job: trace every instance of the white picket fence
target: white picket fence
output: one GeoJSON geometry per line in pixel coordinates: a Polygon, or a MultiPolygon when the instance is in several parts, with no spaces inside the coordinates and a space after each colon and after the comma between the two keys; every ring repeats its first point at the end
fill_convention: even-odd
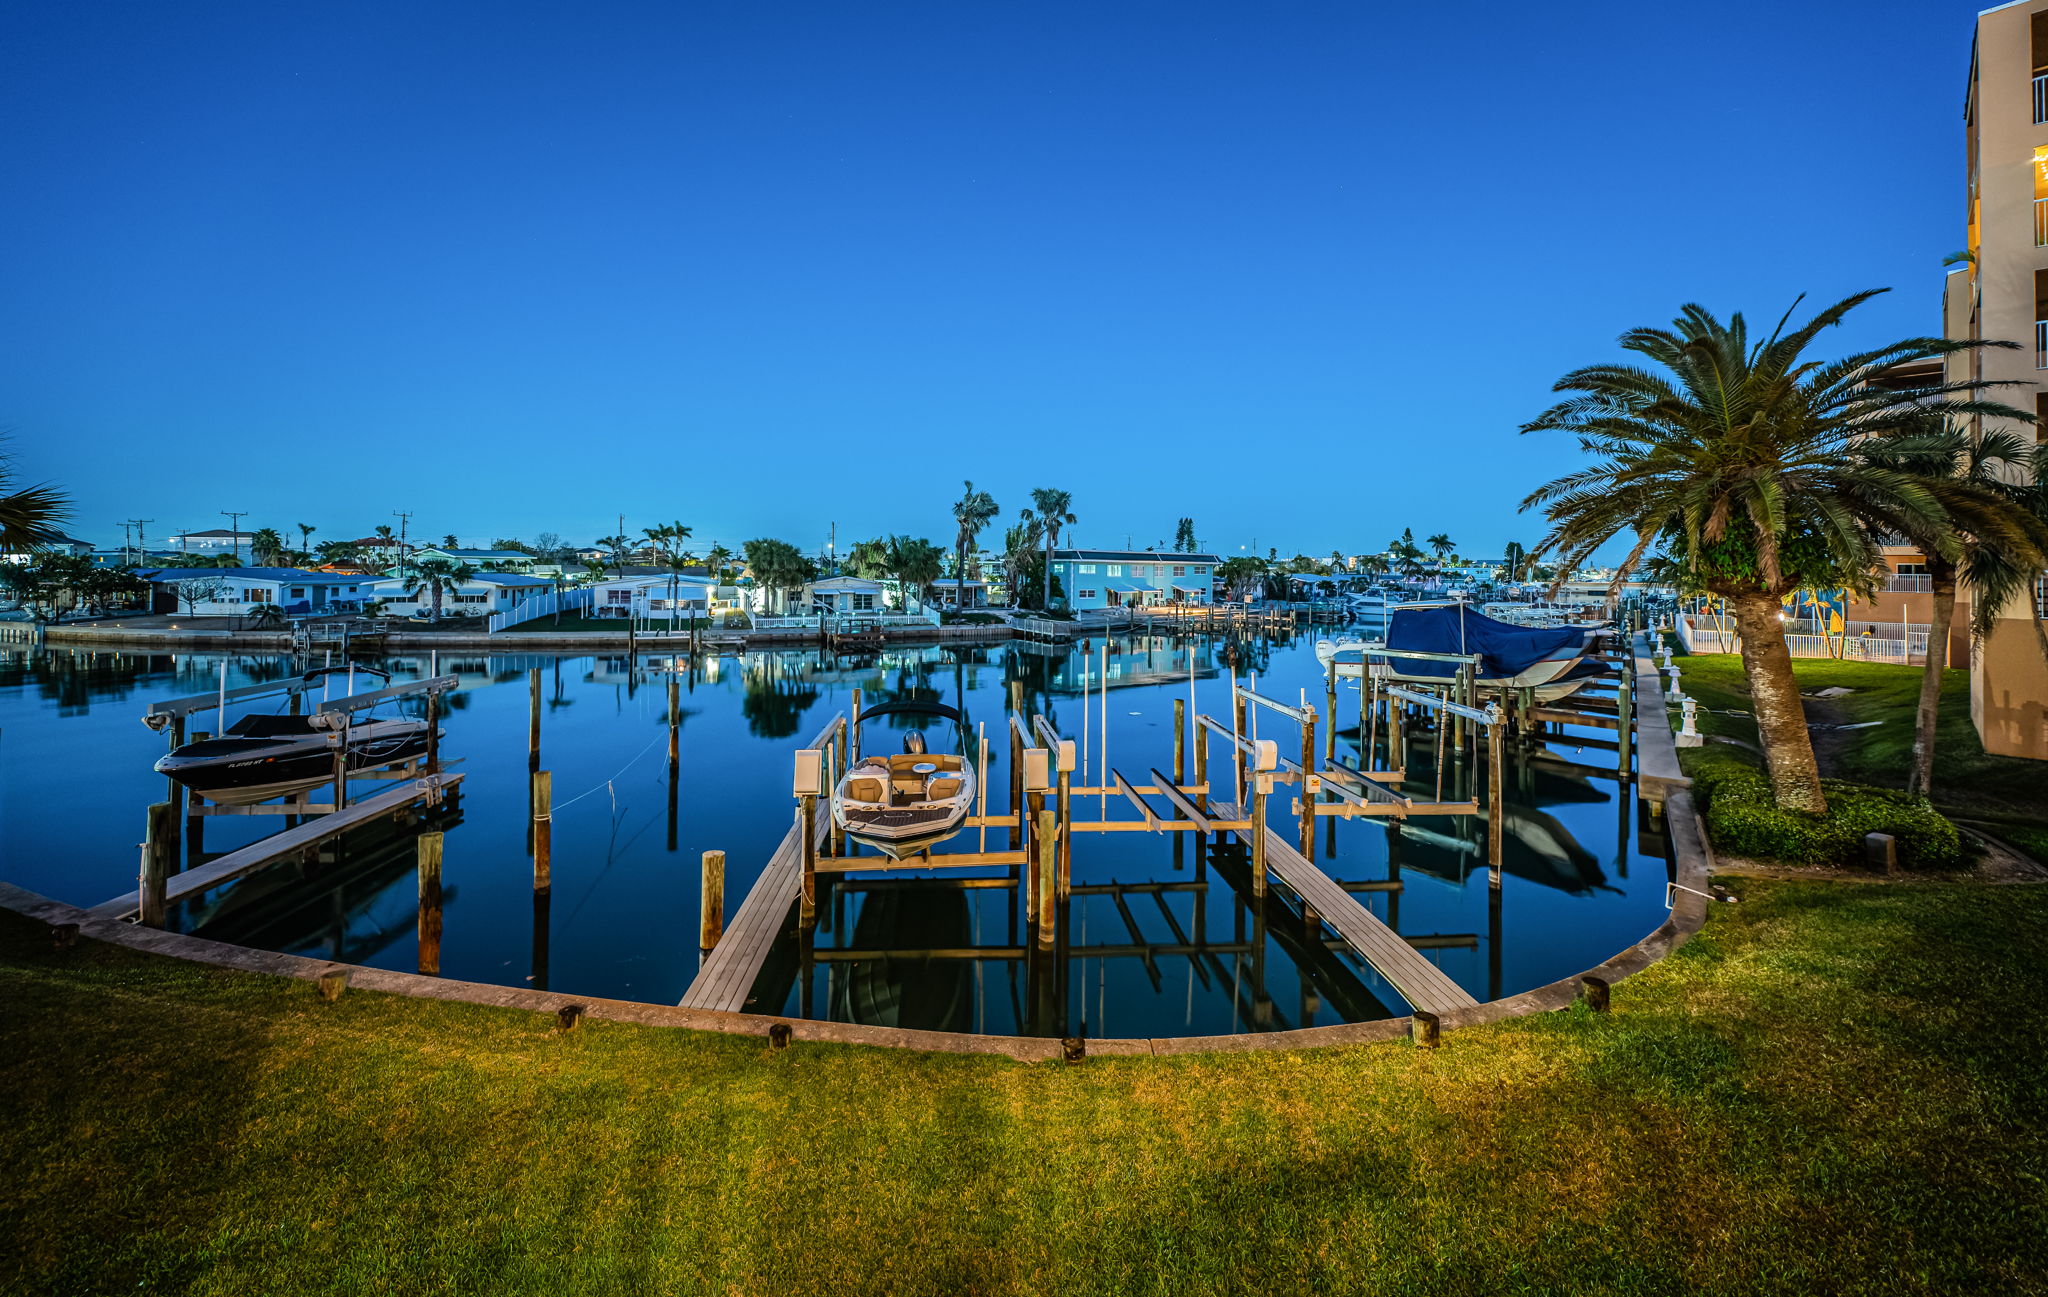
{"type": "Polygon", "coordinates": [[[560,612],[571,613],[587,611],[590,607],[593,591],[588,588],[571,588],[558,593],[552,591],[530,597],[504,612],[491,615],[488,621],[488,630],[492,633],[500,632],[511,626],[560,612]]]}
{"type": "MultiPolygon", "coordinates": [[[[940,624],[940,614],[935,608],[922,612],[884,611],[823,614],[826,625],[844,629],[857,624],[863,626],[919,626],[940,624]]],[[[817,630],[820,625],[820,613],[798,616],[755,616],[751,618],[752,629],[761,631],[778,630],[817,630]]]]}
{"type": "MultiPolygon", "coordinates": [[[[1927,625],[1907,625],[1905,638],[1877,636],[1787,633],[1785,639],[1792,658],[1831,658],[1910,665],[1925,659],[1928,637],[1927,625]]],[[[1681,643],[1692,653],[1739,653],[1740,643],[1732,618],[1720,619],[1678,614],[1675,627],[1681,643]]]]}

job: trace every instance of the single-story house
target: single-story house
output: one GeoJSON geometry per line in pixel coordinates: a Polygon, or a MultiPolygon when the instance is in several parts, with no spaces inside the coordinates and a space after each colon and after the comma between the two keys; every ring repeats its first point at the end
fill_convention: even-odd
{"type": "Polygon", "coordinates": [[[479,568],[490,566],[502,571],[530,574],[537,561],[534,555],[519,551],[425,546],[414,549],[410,557],[413,563],[436,560],[479,568]]]}
{"type": "Polygon", "coordinates": [[[811,614],[853,615],[881,612],[885,606],[883,581],[850,576],[837,576],[815,580],[804,587],[800,597],[791,609],[792,614],[807,612],[811,614]]]}
{"type": "Polygon", "coordinates": [[[212,528],[200,530],[187,530],[172,532],[166,542],[180,553],[208,557],[226,553],[239,556],[254,533],[229,529],[212,528]]]}
{"type": "Polygon", "coordinates": [[[955,609],[957,599],[961,600],[961,606],[968,610],[989,607],[988,588],[986,581],[970,578],[964,581],[964,591],[956,590],[956,581],[950,578],[942,578],[930,587],[930,606],[946,609],[955,609]]]}
{"type": "MultiPolygon", "coordinates": [[[[443,594],[441,610],[443,616],[486,616],[507,611],[521,602],[551,589],[551,582],[538,577],[515,573],[479,572],[453,590],[443,594]]],[[[382,602],[385,615],[408,616],[430,614],[433,606],[431,593],[409,587],[407,582],[391,576],[367,582],[366,597],[382,602]]]]}
{"type": "Polygon", "coordinates": [[[180,568],[139,571],[153,585],[152,611],[191,616],[248,616],[260,605],[275,605],[288,615],[328,614],[358,611],[369,598],[374,579],[358,575],[323,573],[294,568],[180,568]]]}
{"type": "Polygon", "coordinates": [[[590,611],[593,617],[605,617],[669,620],[709,610],[714,602],[715,589],[708,577],[682,575],[674,577],[673,592],[669,575],[644,574],[613,578],[591,583],[592,599],[590,611]]]}

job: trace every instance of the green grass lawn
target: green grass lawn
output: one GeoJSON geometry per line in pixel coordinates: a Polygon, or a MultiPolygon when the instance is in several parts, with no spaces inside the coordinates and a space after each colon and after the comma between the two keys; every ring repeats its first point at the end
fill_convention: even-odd
{"type": "MultiPolygon", "coordinates": [[[[1793,668],[1803,693],[1839,686],[1855,691],[1831,701],[1845,723],[1881,722],[1872,728],[1850,732],[1834,744],[1822,739],[1825,775],[1892,788],[1903,787],[1909,763],[1922,668],[1824,659],[1794,659],[1793,668]]],[[[1945,670],[1937,736],[1933,802],[1942,809],[1965,816],[2048,825],[2048,763],[1986,754],[1970,719],[1967,671],[1945,670]]],[[[1697,654],[1678,659],[1683,689],[1703,705],[1697,721],[1702,733],[1726,735],[1754,744],[1757,730],[1751,718],[1717,714],[1728,709],[1749,710],[1751,700],[1738,656],[1697,654]]]]}
{"type": "Polygon", "coordinates": [[[1055,1065],[765,1041],[595,1022],[563,1035],[538,1015],[354,992],[325,1005],[308,984],[203,969],[91,944],[60,954],[26,920],[0,918],[0,1291],[11,1293],[1164,1293],[2048,1292],[2048,962],[2048,888],[1735,882],[1742,896],[1674,957],[1616,987],[1611,1016],[1576,1010],[1449,1034],[1434,1053],[1402,1045],[1055,1065]]]}

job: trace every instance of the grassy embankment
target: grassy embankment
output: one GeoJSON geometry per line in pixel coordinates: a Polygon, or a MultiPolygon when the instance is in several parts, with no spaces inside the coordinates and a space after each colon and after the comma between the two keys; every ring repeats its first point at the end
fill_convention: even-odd
{"type": "Polygon", "coordinates": [[[36,925],[0,915],[0,1291],[27,1295],[176,1290],[195,1293],[1008,1292],[2048,1292],[2048,1008],[2048,889],[1913,883],[1892,887],[1738,880],[1743,904],[1716,907],[1706,931],[1670,959],[1616,987],[1611,1016],[1575,1010],[1450,1034],[1434,1053],[1396,1046],[1039,1065],[739,1038],[593,1022],[563,1035],[538,1015],[354,992],[325,1005],[307,984],[203,969],[91,944],[54,953],[36,925]]]}
{"type": "MultiPolygon", "coordinates": [[[[1792,664],[1802,692],[1809,695],[1834,686],[1854,691],[1830,700],[1808,699],[1809,721],[1843,724],[1879,722],[1868,729],[1816,733],[1816,747],[1826,776],[1889,788],[1903,788],[1909,763],[1922,668],[1826,659],[1796,659],[1792,664]]],[[[2048,862],[2048,767],[2039,762],[1987,754],[1970,720],[1967,671],[1945,670],[1937,736],[1932,802],[1954,818],[1995,823],[1999,835],[2048,862]]],[[[1701,733],[1731,737],[1750,748],[1710,743],[1706,749],[1681,750],[1681,761],[1698,760],[1700,751],[1724,757],[1735,751],[1760,764],[1753,750],[1758,733],[1751,717],[1726,715],[1727,710],[1749,711],[1750,696],[1737,655],[1697,654],[1679,658],[1683,690],[1702,704],[1697,721],[1701,733]]]]}

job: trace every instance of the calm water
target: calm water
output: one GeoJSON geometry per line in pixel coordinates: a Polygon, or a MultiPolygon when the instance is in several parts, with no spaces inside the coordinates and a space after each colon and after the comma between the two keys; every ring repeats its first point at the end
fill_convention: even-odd
{"type": "MultiPolygon", "coordinates": [[[[1010,680],[1023,681],[1029,710],[1042,712],[1078,741],[1083,734],[1083,691],[1101,683],[1099,640],[1086,660],[1079,651],[1010,644],[904,650],[837,663],[810,652],[745,653],[708,661],[683,681],[682,766],[672,799],[665,759],[667,659],[642,657],[443,654],[439,668],[463,685],[450,699],[443,753],[466,777],[447,830],[442,972],[453,979],[537,986],[576,994],[675,1003],[698,967],[698,861],[706,849],[727,851],[728,914],[791,824],[791,750],[852,702],[921,697],[959,707],[991,744],[991,812],[1006,786],[1005,701],[1010,680]],[[542,765],[554,773],[553,897],[536,906],[527,839],[527,670],[539,667],[544,697],[542,765]]],[[[964,873],[851,880],[820,891],[820,927],[800,943],[793,922],[754,991],[759,1011],[969,1031],[1146,1035],[1268,1030],[1394,1016],[1407,1006],[1365,963],[1307,932],[1276,890],[1252,905],[1241,849],[1200,851],[1192,834],[1078,833],[1064,956],[1051,977],[1032,973],[1013,889],[958,885],[964,873]]],[[[1550,736],[1537,757],[1511,760],[1505,886],[1493,893],[1484,867],[1485,824],[1479,817],[1417,818],[1405,824],[1330,818],[1318,824],[1318,858],[1332,877],[1399,887],[1357,893],[1479,999],[1494,998],[1584,969],[1655,929],[1665,916],[1662,840],[1642,840],[1630,802],[1616,799],[1611,732],[1550,736]]],[[[0,658],[0,878],[84,905],[133,887],[146,805],[164,795],[150,767],[166,740],[138,721],[148,701],[212,692],[222,655],[12,651],[0,658]]],[[[178,927],[245,944],[402,970],[416,967],[411,837],[396,830],[366,829],[349,840],[340,860],[303,871],[283,864],[212,894],[177,917],[178,927]]],[[[1150,766],[1171,770],[1174,697],[1188,698],[1190,670],[1199,711],[1229,717],[1228,670],[1222,640],[1112,639],[1107,697],[1111,763],[1139,784],[1150,766]]],[[[1324,691],[1310,639],[1239,646],[1239,679],[1289,703],[1324,691]]],[[[221,817],[208,820],[205,848],[230,850],[282,825],[273,817],[221,817]]],[[[276,679],[301,668],[283,656],[228,656],[229,685],[276,679]]],[[[1412,739],[1406,793],[1435,799],[1434,738],[1412,739]]],[[[1341,685],[1339,758],[1356,760],[1357,689],[1341,685]]],[[[1076,798],[1077,817],[1135,818],[1117,799],[1076,798]]],[[[1468,796],[1471,770],[1447,759],[1443,798],[1468,796]]],[[[1269,808],[1272,822],[1290,841],[1297,835],[1284,787],[1269,808]]],[[[398,679],[424,676],[424,654],[378,662],[398,679]]],[[[1298,752],[1298,731],[1269,713],[1261,733],[1298,752]]],[[[867,750],[896,750],[901,737],[877,721],[868,728],[867,750]]],[[[1100,782],[1100,735],[1089,736],[1092,776],[1100,782]]],[[[1101,693],[1090,693],[1087,716],[1100,725],[1101,693]]],[[[989,847],[1005,847],[1006,830],[989,829],[989,847]]],[[[972,849],[974,829],[945,849],[972,849]]]]}

